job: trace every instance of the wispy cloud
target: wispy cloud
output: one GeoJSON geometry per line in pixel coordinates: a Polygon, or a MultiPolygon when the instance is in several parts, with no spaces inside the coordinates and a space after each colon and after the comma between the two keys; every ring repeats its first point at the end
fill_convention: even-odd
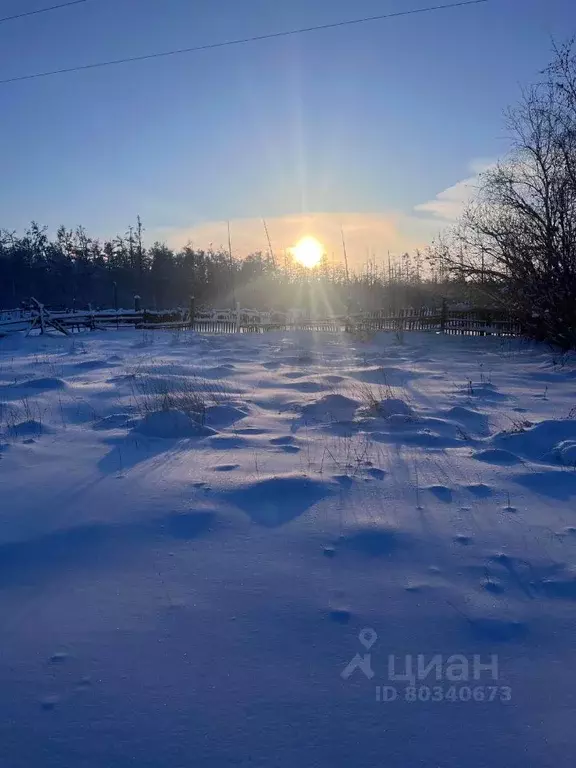
{"type": "Polygon", "coordinates": [[[456,221],[460,216],[477,191],[481,173],[494,166],[494,162],[478,160],[471,164],[470,169],[473,175],[455,184],[437,195],[433,200],[415,206],[416,211],[431,214],[437,219],[450,223],[456,221]]]}
{"type": "MultiPolygon", "coordinates": [[[[280,258],[302,237],[312,235],[322,242],[329,257],[341,262],[342,256],[341,229],[344,233],[348,255],[352,264],[356,266],[365,262],[368,258],[385,259],[388,251],[397,254],[426,247],[441,230],[456,220],[475,191],[479,173],[493,164],[479,160],[470,167],[472,175],[438,194],[433,200],[417,205],[412,212],[391,211],[377,212],[320,212],[305,214],[295,214],[269,218],[266,222],[275,255],[280,258]]],[[[227,222],[209,221],[188,228],[156,229],[155,236],[166,241],[173,247],[183,247],[187,242],[198,248],[228,249],[227,222]]],[[[259,218],[236,219],[230,223],[233,251],[238,257],[258,251],[268,251],[268,245],[263,221],[259,218]]]]}

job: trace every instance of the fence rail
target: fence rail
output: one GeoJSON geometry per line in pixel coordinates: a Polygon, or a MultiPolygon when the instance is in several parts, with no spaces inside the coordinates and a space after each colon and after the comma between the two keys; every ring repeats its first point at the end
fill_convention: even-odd
{"type": "Polygon", "coordinates": [[[343,332],[370,333],[378,331],[408,332],[413,331],[428,331],[451,335],[500,336],[522,336],[522,324],[506,311],[494,309],[454,308],[445,303],[439,308],[404,309],[399,311],[382,310],[323,318],[307,318],[296,312],[261,312],[246,309],[228,310],[186,310],[178,309],[163,311],[135,310],[68,312],[50,311],[35,301],[31,309],[0,312],[0,336],[12,332],[30,332],[37,329],[41,332],[49,328],[65,334],[86,330],[130,328],[168,330],[190,330],[205,334],[259,333],[297,330],[319,332],[343,332]]]}

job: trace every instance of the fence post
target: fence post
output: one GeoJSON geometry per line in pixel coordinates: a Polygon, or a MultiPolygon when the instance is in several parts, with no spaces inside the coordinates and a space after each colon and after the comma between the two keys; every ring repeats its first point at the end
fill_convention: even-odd
{"type": "Polygon", "coordinates": [[[138,295],[134,295],[134,310],[137,314],[141,312],[141,297],[138,295]]]}
{"type": "Polygon", "coordinates": [[[492,321],[493,323],[491,311],[490,313],[489,309],[485,314],[484,320],[485,324],[485,331],[484,335],[493,335],[492,332],[492,321]]]}
{"type": "Polygon", "coordinates": [[[112,284],[113,294],[113,300],[114,308],[116,315],[116,325],[117,331],[119,327],[118,310],[118,293],[117,282],[113,280],[112,284]]]}
{"type": "Polygon", "coordinates": [[[193,330],[195,319],[195,298],[192,294],[189,298],[189,328],[193,330]]]}
{"type": "Polygon", "coordinates": [[[448,317],[447,300],[444,298],[442,301],[442,305],[440,323],[440,330],[443,335],[446,331],[447,321],[448,317]]]}
{"type": "Polygon", "coordinates": [[[236,302],[236,314],[235,333],[240,333],[241,321],[241,308],[240,302],[236,302]]]}

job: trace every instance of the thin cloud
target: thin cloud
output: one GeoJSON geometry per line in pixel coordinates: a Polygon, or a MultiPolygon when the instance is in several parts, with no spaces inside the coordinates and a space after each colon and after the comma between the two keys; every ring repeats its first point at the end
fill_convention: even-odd
{"type": "MultiPolygon", "coordinates": [[[[322,243],[330,260],[342,261],[342,244],[341,229],[344,233],[348,256],[353,264],[362,264],[369,258],[384,258],[388,250],[394,253],[400,253],[424,247],[437,234],[438,227],[436,222],[398,212],[376,213],[345,212],[341,213],[328,213],[321,212],[305,215],[291,215],[269,218],[266,222],[275,255],[280,258],[303,237],[312,235],[322,243]]],[[[164,230],[161,235],[173,247],[181,247],[188,242],[198,248],[227,249],[227,222],[208,222],[188,229],[164,230]]],[[[248,218],[230,222],[233,252],[240,257],[258,251],[268,251],[268,244],[262,219],[248,218]]]]}
{"type": "MultiPolygon", "coordinates": [[[[342,229],[345,236],[348,257],[352,266],[363,265],[368,259],[385,260],[388,252],[399,254],[425,248],[446,227],[457,220],[476,190],[480,173],[493,165],[492,161],[476,161],[470,165],[472,175],[441,192],[432,200],[418,205],[409,213],[399,211],[290,214],[284,216],[267,218],[266,223],[275,255],[280,258],[303,237],[312,235],[323,244],[329,260],[342,261],[342,229]]],[[[222,250],[228,249],[228,230],[226,221],[209,221],[187,228],[159,229],[154,234],[175,249],[190,243],[196,248],[222,250]]],[[[246,218],[230,221],[233,252],[239,258],[251,253],[268,251],[268,242],[262,218],[246,218]]]]}
{"type": "Polygon", "coordinates": [[[456,222],[477,192],[481,173],[494,166],[493,161],[484,161],[478,160],[471,164],[470,169],[474,174],[439,193],[433,200],[415,206],[416,211],[431,214],[436,218],[448,223],[456,222]]]}

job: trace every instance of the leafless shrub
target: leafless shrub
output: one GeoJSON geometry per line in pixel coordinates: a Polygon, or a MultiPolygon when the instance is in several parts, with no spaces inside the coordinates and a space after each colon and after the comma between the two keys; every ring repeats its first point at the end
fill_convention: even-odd
{"type": "Polygon", "coordinates": [[[45,413],[49,409],[41,407],[37,402],[26,397],[20,399],[19,407],[8,403],[0,402],[0,431],[7,440],[18,438],[22,433],[22,427],[27,424],[34,434],[41,434],[43,430],[43,425],[45,413]]]}
{"type": "Polygon", "coordinates": [[[15,426],[18,422],[18,414],[16,409],[11,405],[4,402],[0,402],[0,428],[7,433],[13,432],[15,426]]]}
{"type": "Polygon", "coordinates": [[[374,443],[368,434],[354,434],[347,436],[342,436],[334,438],[324,445],[319,470],[321,474],[326,465],[349,476],[354,477],[373,463],[374,451],[374,443]]]}
{"type": "Polygon", "coordinates": [[[363,406],[365,414],[372,416],[380,416],[385,414],[386,410],[385,405],[385,401],[398,399],[398,396],[393,387],[388,383],[385,370],[380,368],[383,383],[373,384],[365,382],[359,382],[351,387],[351,392],[353,397],[361,402],[363,406]]]}
{"type": "Polygon", "coordinates": [[[194,376],[174,376],[166,377],[141,374],[133,377],[131,381],[132,395],[136,410],[143,415],[153,412],[172,410],[179,410],[185,413],[199,423],[204,423],[207,406],[224,403],[230,397],[225,385],[220,381],[214,381],[194,376]]]}
{"type": "Polygon", "coordinates": [[[519,434],[524,432],[529,429],[534,425],[531,421],[514,417],[506,416],[506,417],[510,422],[510,427],[503,431],[508,434],[519,434]]]}

